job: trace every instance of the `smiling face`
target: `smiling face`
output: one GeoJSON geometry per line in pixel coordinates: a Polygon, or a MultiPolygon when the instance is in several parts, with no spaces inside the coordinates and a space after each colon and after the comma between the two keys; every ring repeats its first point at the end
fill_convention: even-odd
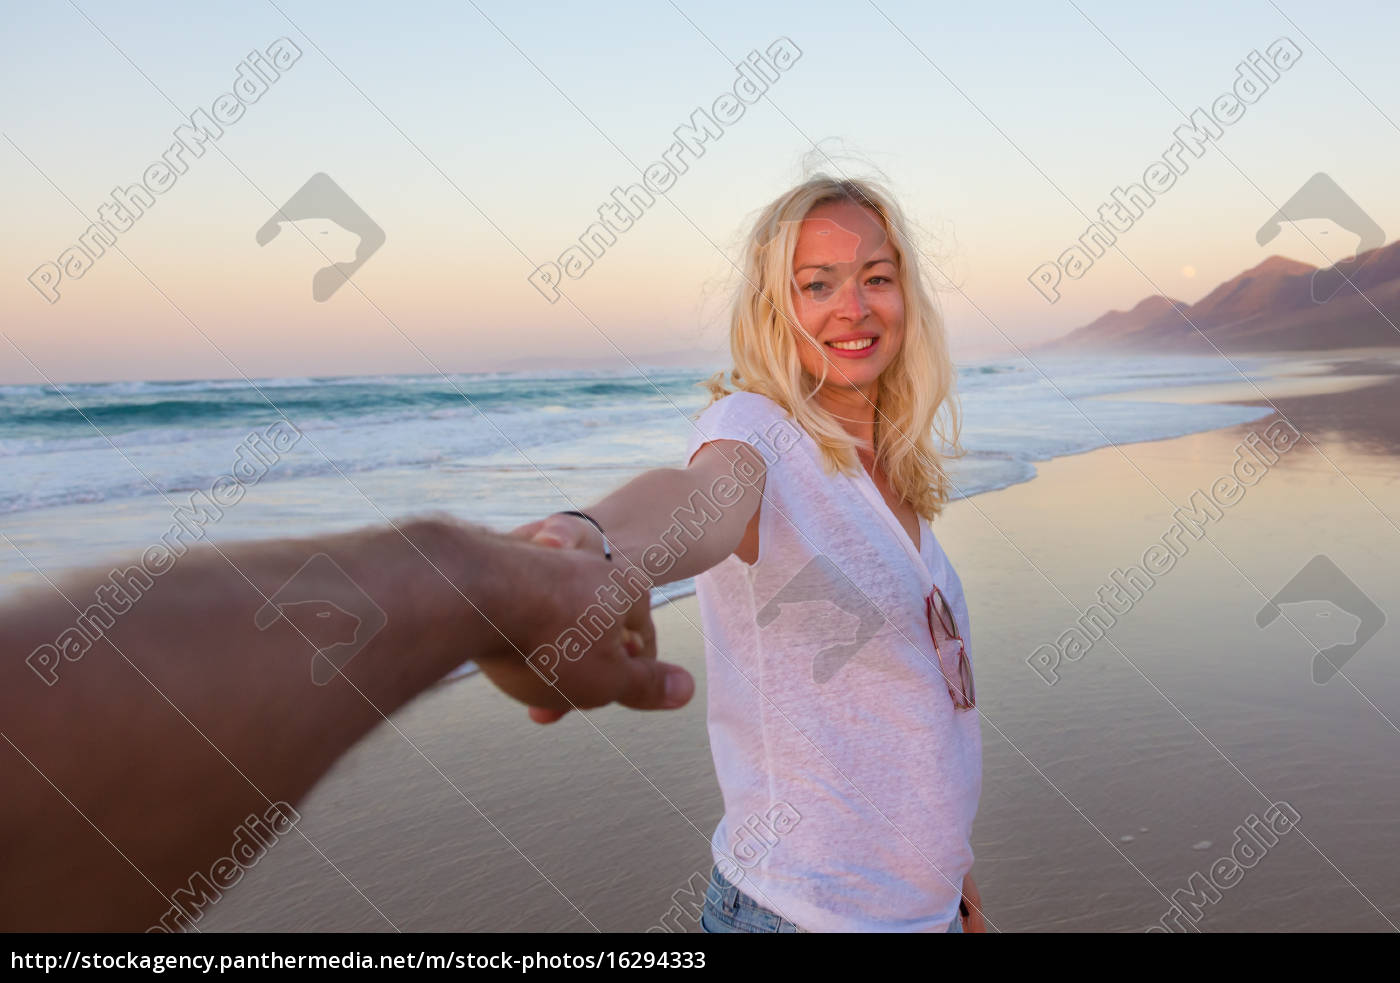
{"type": "Polygon", "coordinates": [[[802,220],[793,261],[792,304],[805,338],[799,339],[798,354],[804,369],[816,379],[826,375],[823,391],[836,398],[853,396],[873,404],[878,393],[877,382],[882,372],[894,363],[903,342],[905,306],[899,275],[899,256],[876,213],[847,199],[816,206],[802,220]]]}

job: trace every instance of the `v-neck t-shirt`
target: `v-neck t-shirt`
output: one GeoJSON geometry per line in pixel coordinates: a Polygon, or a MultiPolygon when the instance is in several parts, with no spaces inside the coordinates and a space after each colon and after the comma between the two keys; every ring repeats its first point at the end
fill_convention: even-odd
{"type": "Polygon", "coordinates": [[[925,600],[935,583],[945,596],[976,669],[964,588],[926,520],[921,517],[918,549],[867,474],[827,473],[818,446],[776,402],[758,394],[738,391],[712,404],[696,419],[685,461],[712,439],[750,443],[767,462],[756,562],[752,566],[733,554],[695,579],[706,649],[709,736],[725,812],[710,841],[715,862],[746,895],[808,931],[944,931],[957,915],[963,879],[973,864],[970,834],[981,790],[981,744],[978,711],[954,709],[928,626],[925,600]]]}

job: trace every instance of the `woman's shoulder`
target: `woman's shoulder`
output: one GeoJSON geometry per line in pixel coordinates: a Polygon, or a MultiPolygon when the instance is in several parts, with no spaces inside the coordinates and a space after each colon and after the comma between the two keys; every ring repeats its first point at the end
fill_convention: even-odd
{"type": "Polygon", "coordinates": [[[705,408],[694,420],[694,430],[690,438],[689,457],[706,441],[726,439],[742,441],[762,449],[777,445],[792,446],[800,437],[800,432],[786,409],[768,396],[753,392],[740,390],[727,394],[705,408]]]}
{"type": "Polygon", "coordinates": [[[766,395],[744,390],[739,390],[725,395],[705,408],[697,418],[697,422],[770,422],[790,419],[790,415],[784,407],[766,395]]]}

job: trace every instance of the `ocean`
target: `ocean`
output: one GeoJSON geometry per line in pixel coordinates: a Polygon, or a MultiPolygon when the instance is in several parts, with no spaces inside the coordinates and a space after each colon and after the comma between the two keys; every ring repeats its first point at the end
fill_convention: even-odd
{"type": "MultiPolygon", "coordinates": [[[[658,368],[626,372],[547,371],[358,377],[118,382],[0,386],[0,528],[10,542],[0,553],[0,590],[11,591],[104,559],[138,554],[170,529],[177,509],[206,498],[221,475],[236,475],[248,490],[203,528],[212,542],[345,530],[427,510],[444,510],[503,531],[560,509],[583,507],[648,467],[679,465],[693,417],[707,403],[702,370],[658,368]],[[270,449],[269,432],[291,433],[288,422],[302,435],[289,449],[270,449]]],[[[1211,358],[1056,358],[1037,359],[1042,371],[1020,359],[964,364],[959,372],[965,454],[951,469],[958,498],[1030,480],[1038,462],[1103,446],[1159,439],[1246,422],[1267,414],[1252,407],[1093,399],[1108,394],[1239,378],[1227,364],[1211,358]]],[[[688,581],[659,589],[656,602],[692,592],[688,581]]]]}

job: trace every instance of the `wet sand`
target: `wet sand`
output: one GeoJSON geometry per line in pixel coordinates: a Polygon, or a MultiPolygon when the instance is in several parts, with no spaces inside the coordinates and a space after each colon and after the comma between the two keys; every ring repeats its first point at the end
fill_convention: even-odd
{"type": "MultiPolygon", "coordinates": [[[[1400,924],[1400,728],[1400,380],[1385,357],[1330,371],[1390,378],[1350,391],[1277,394],[1276,407],[1304,436],[1193,535],[1176,536],[1184,551],[1075,661],[1062,660],[1053,686],[1026,659],[1075,625],[1082,609],[1174,527],[1173,511],[1233,473],[1247,435],[1269,433],[1270,418],[1232,430],[1102,450],[1044,463],[1033,481],[952,504],[934,528],[964,580],[977,636],[976,667],[984,737],[984,789],[974,834],[975,868],[991,928],[1002,931],[1136,931],[1168,915],[1173,894],[1199,884],[1273,802],[1286,802],[1301,818],[1248,868],[1239,868],[1184,926],[1203,931],[1394,931],[1400,924]],[[1285,617],[1259,628],[1256,616],[1278,590],[1321,553],[1389,618],[1325,685],[1312,682],[1311,662],[1346,620],[1323,603],[1284,606],[1285,617]]],[[[663,715],[604,709],[542,729],[480,679],[438,687],[398,714],[345,757],[302,806],[302,829],[328,861],[295,835],[283,839],[197,924],[204,931],[644,931],[680,902],[682,927],[696,930],[688,888],[708,871],[708,838],[722,808],[705,737],[702,646],[695,600],[685,598],[656,612],[664,656],[696,670],[702,688],[688,709],[663,715]]]]}

